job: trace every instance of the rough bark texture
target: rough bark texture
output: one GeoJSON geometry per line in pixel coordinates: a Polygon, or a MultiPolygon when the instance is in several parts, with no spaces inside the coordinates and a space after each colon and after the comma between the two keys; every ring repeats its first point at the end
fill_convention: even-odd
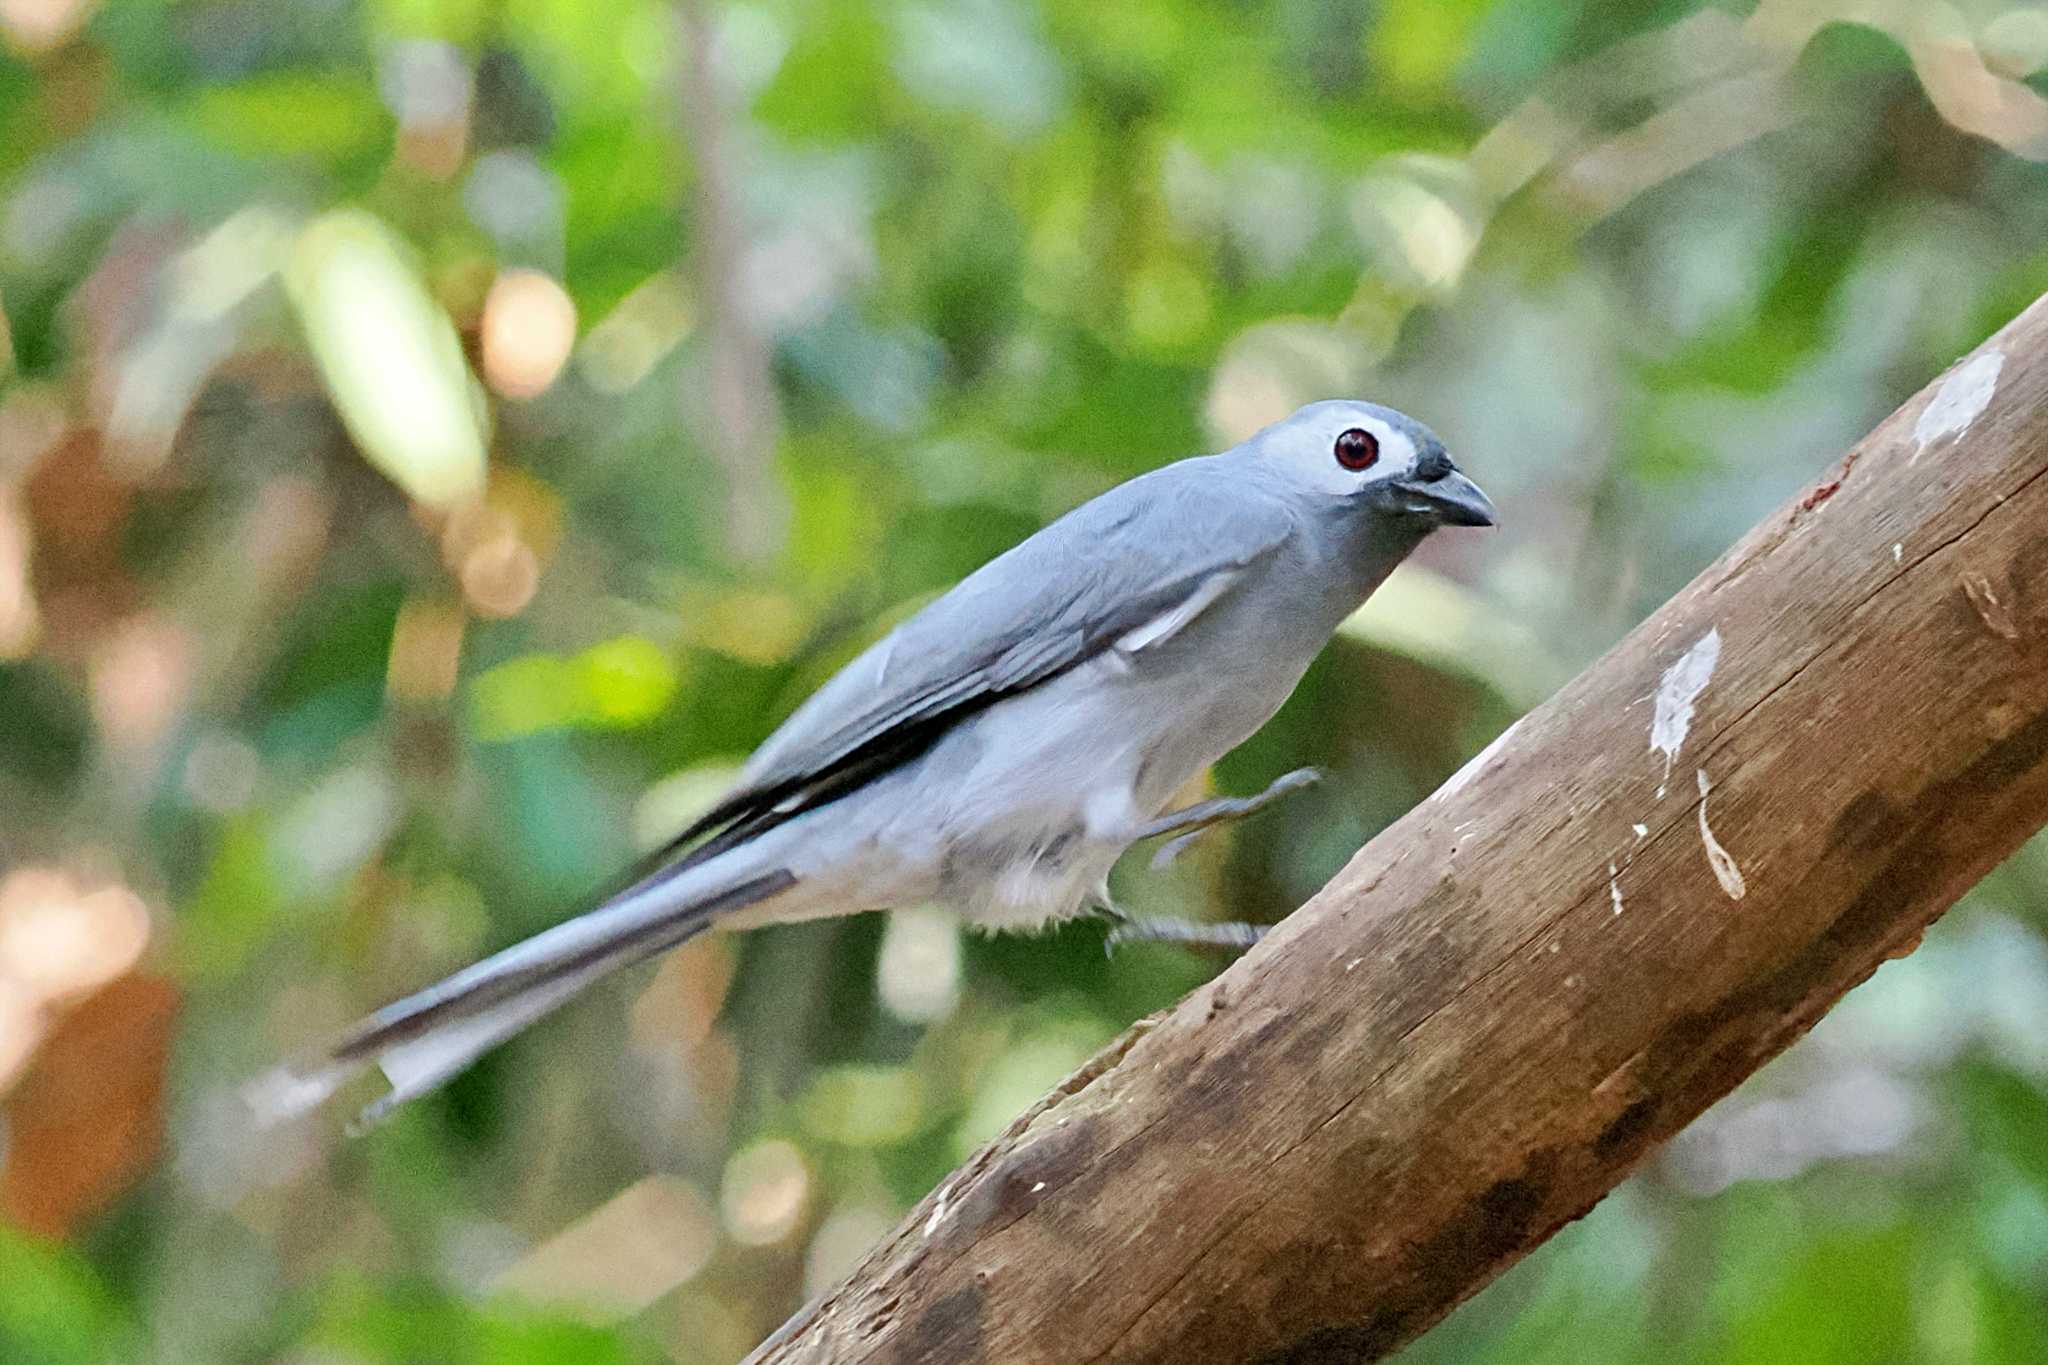
{"type": "Polygon", "coordinates": [[[1216,980],[1129,1032],[944,1182],[842,1287],[805,1311],[756,1354],[764,1362],[1370,1361],[1406,1342],[1612,1188],[1645,1154],[1788,1044],[2048,819],[2048,300],[2042,301],[1892,416],[1807,492],[1768,518],[1652,618],[1361,853],[1322,893],[1216,980]]]}

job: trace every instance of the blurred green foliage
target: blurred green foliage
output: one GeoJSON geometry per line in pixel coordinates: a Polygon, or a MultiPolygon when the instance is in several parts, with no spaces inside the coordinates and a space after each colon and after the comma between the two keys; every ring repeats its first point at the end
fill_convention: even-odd
{"type": "MultiPolygon", "coordinates": [[[[1427,418],[1503,505],[1503,532],[1436,543],[1333,646],[1283,713],[1215,776],[1236,791],[1308,762],[1334,778],[1156,875],[1125,868],[1118,892],[1138,910],[1281,916],[1505,723],[1606,646],[1929,377],[2048,286],[2048,16],[2016,4],[1522,0],[686,0],[3,1],[0,67],[0,927],[0,988],[0,1357],[10,1362],[728,1362],[837,1276],[953,1165],[1130,1019],[1174,1000],[1213,964],[1163,947],[1104,960],[1098,927],[987,941],[923,910],[707,940],[563,1013],[372,1136],[257,1141],[235,1117],[236,1083],[362,1010],[550,922],[713,799],[732,764],[875,630],[1074,503],[1143,468],[1236,439],[1305,400],[1357,392],[1427,418]],[[129,1005],[107,978],[159,982],[176,1010],[129,1005]]],[[[2048,1354],[2048,864],[2033,848],[1621,1191],[1412,1349],[1416,1362],[2039,1362],[2048,1354]]]]}

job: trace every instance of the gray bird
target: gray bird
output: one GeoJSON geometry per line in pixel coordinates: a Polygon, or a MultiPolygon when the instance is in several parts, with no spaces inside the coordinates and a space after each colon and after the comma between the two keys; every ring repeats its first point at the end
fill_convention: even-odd
{"type": "MultiPolygon", "coordinates": [[[[946,903],[980,928],[1038,928],[1091,910],[1117,917],[1106,891],[1110,869],[1134,842],[1189,833],[1255,809],[1313,776],[1293,773],[1253,799],[1212,801],[1162,814],[1173,792],[1260,727],[1278,709],[1337,627],[1434,528],[1492,525],[1494,509],[1424,425],[1383,405],[1331,400],[1310,405],[1221,454],[1184,460],[1132,479],[1074,510],[987,564],[867,649],[800,706],[747,762],[731,792],[593,908],[372,1014],[314,1059],[281,1067],[251,1087],[250,1100],[269,1119],[316,1106],[359,1068],[379,1066],[393,1088],[364,1114],[365,1122],[436,1086],[603,975],[673,947],[714,924],[746,927],[928,902],[946,903]]],[[[1138,924],[1137,935],[1190,939],[1204,934],[1138,924]]]]}

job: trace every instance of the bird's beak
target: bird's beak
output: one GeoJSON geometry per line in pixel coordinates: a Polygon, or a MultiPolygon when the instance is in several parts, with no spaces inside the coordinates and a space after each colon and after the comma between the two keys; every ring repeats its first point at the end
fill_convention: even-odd
{"type": "Polygon", "coordinates": [[[1496,523],[1496,513],[1490,499],[1476,484],[1453,468],[1432,479],[1395,479],[1385,485],[1396,509],[1412,514],[1429,517],[1439,524],[1470,527],[1489,527],[1496,523]]]}

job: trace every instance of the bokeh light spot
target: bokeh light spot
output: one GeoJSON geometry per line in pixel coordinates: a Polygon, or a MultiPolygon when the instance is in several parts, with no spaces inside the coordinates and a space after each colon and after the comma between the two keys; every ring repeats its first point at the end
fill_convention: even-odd
{"type": "Polygon", "coordinates": [[[643,1179],[532,1250],[496,1279],[492,1289],[539,1303],[575,1308],[603,1322],[634,1314],[703,1271],[716,1250],[718,1228],[709,1202],[693,1183],[675,1176],[657,1175],[643,1179]]]}
{"type": "Polygon", "coordinates": [[[286,277],[288,290],[334,404],[367,459],[416,499],[431,506],[447,506],[478,494],[484,482],[485,449],[478,404],[454,328],[386,227],[367,213],[345,209],[317,219],[300,234],[286,277]]]}
{"type": "Polygon", "coordinates": [[[51,867],[18,868],[0,882],[0,973],[42,1002],[83,994],[127,972],[138,961],[150,938],[150,917],[139,897],[125,886],[112,885],[86,890],[67,873],[51,867]]]}
{"type": "Polygon", "coordinates": [[[961,978],[960,926],[956,917],[935,907],[915,907],[890,913],[876,967],[877,992],[885,1009],[905,1022],[926,1023],[948,1015],[959,1000],[961,978]]]}
{"type": "Polygon", "coordinates": [[[576,311],[573,301],[559,283],[540,271],[510,270],[499,275],[485,299],[481,328],[482,362],[485,379],[495,391],[511,399],[534,398],[552,386],[569,357],[576,341],[576,311]]]}
{"type": "Polygon", "coordinates": [[[739,1150],[727,1163],[722,1183],[720,1204],[725,1227],[734,1240],[746,1245],[768,1245],[783,1240],[794,1231],[802,1215],[810,1187],[810,1176],[799,1150],[785,1139],[770,1139],[739,1150]]]}

